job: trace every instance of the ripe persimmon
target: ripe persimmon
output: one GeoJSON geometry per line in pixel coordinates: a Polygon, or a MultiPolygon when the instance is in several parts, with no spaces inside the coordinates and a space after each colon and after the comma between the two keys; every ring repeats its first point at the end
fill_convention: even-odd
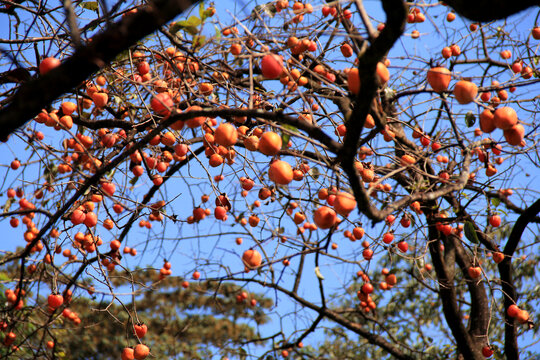
{"type": "Polygon", "coordinates": [[[347,74],[347,78],[349,91],[353,94],[357,95],[359,93],[360,89],[360,80],[358,68],[350,68],[347,74]]]}
{"type": "Polygon", "coordinates": [[[504,136],[506,140],[510,145],[515,146],[521,146],[524,138],[525,131],[524,127],[520,124],[515,124],[515,125],[510,128],[511,129],[504,130],[504,136]]]}
{"type": "Polygon", "coordinates": [[[353,49],[350,44],[345,43],[341,45],[340,50],[343,56],[346,57],[350,57],[354,54],[353,49]]]}
{"type": "Polygon", "coordinates": [[[401,164],[402,166],[406,166],[413,165],[416,161],[416,160],[413,156],[406,154],[401,156],[401,164]]]}
{"type": "Polygon", "coordinates": [[[531,32],[532,37],[536,40],[540,40],[540,27],[534,27],[531,32]]]}
{"type": "Polygon", "coordinates": [[[59,60],[54,57],[46,57],[48,58],[43,59],[39,65],[39,72],[42,76],[48,72],[61,64],[60,60],[59,60]]]}
{"type": "Polygon", "coordinates": [[[63,296],[59,294],[50,294],[48,297],[48,304],[52,309],[56,309],[60,307],[63,304],[64,300],[63,296]]]}
{"type": "MultiPolygon", "coordinates": [[[[207,118],[204,116],[197,116],[199,117],[194,117],[185,121],[185,125],[189,128],[196,128],[200,126],[205,122],[207,118]]],[[[202,110],[202,107],[201,107],[197,105],[193,105],[184,110],[186,111],[185,112],[202,110]]]]}
{"type": "Polygon", "coordinates": [[[512,317],[512,318],[516,317],[521,310],[517,305],[513,304],[507,308],[507,312],[508,316],[512,317]]]}
{"type": "Polygon", "coordinates": [[[342,216],[347,217],[351,211],[353,211],[356,207],[357,203],[353,195],[349,193],[345,192],[338,192],[336,196],[334,203],[334,208],[337,213],[342,216]]]}
{"type": "Polygon", "coordinates": [[[146,358],[149,354],[149,349],[146,345],[142,344],[137,344],[134,349],[134,359],[138,360],[142,360],[146,358]]]}
{"type": "Polygon", "coordinates": [[[496,127],[503,130],[507,130],[511,128],[516,125],[518,121],[517,114],[513,108],[509,107],[501,107],[496,110],[493,114],[493,122],[496,127]]]}
{"type": "Polygon", "coordinates": [[[170,111],[174,105],[174,102],[168,93],[164,92],[160,93],[159,93],[153,98],[152,99],[150,103],[152,108],[158,115],[167,116],[170,114],[170,111]]]}
{"type": "Polygon", "coordinates": [[[332,209],[326,206],[321,206],[314,212],[313,217],[314,222],[319,228],[323,229],[327,229],[331,227],[336,223],[337,217],[336,212],[332,209]]]}
{"type": "Polygon", "coordinates": [[[286,185],[290,183],[293,179],[294,175],[292,168],[290,164],[284,161],[280,160],[275,160],[270,166],[268,173],[270,179],[276,183],[282,185],[286,185]]]}
{"type": "Polygon", "coordinates": [[[476,279],[481,277],[482,273],[482,271],[480,267],[476,266],[472,266],[468,268],[468,274],[472,279],[476,279]]]}
{"type": "Polygon", "coordinates": [[[260,64],[262,75],[267,79],[275,79],[279,78],[283,71],[283,59],[279,56],[275,54],[266,54],[261,60],[260,64]]]}
{"type": "Polygon", "coordinates": [[[216,144],[222,145],[226,147],[236,144],[238,136],[237,130],[233,124],[227,123],[221,123],[216,129],[214,133],[214,140],[216,144]]]}
{"type": "Polygon", "coordinates": [[[387,83],[390,77],[390,74],[385,64],[381,62],[378,62],[376,68],[376,76],[378,80],[380,85],[383,85],[387,83]]]}
{"type": "Polygon", "coordinates": [[[439,66],[440,67],[434,67],[428,70],[427,76],[427,80],[429,84],[436,92],[440,93],[447,90],[451,79],[451,72],[447,68],[439,66]]]}
{"type": "Polygon", "coordinates": [[[252,249],[248,249],[250,250],[247,250],[243,253],[242,260],[246,267],[250,269],[255,268],[261,265],[262,261],[262,257],[260,253],[256,250],[252,249]]]}
{"type": "Polygon", "coordinates": [[[134,332],[137,337],[142,338],[146,335],[148,329],[146,324],[135,324],[134,327],[134,332]]]}
{"type": "Polygon", "coordinates": [[[262,153],[266,155],[272,156],[278,153],[282,146],[282,141],[281,136],[276,133],[272,131],[267,132],[263,133],[258,142],[258,150],[262,153]]]}
{"type": "Polygon", "coordinates": [[[133,360],[135,359],[134,354],[134,349],[126,347],[126,348],[123,349],[121,356],[121,360],[133,360]]]}
{"type": "Polygon", "coordinates": [[[501,219],[499,215],[493,215],[489,217],[489,222],[491,226],[495,227],[499,227],[501,224],[501,219]]]}
{"type": "Polygon", "coordinates": [[[486,109],[480,114],[479,118],[480,120],[480,127],[482,131],[486,133],[490,133],[494,131],[496,127],[494,120],[494,116],[492,112],[490,110],[486,109]]]}
{"type": "Polygon", "coordinates": [[[232,44],[230,48],[230,53],[233,55],[237,56],[241,54],[242,50],[242,46],[239,44],[232,44]]]}
{"type": "Polygon", "coordinates": [[[455,86],[453,91],[456,99],[460,104],[467,104],[473,101],[477,95],[478,91],[477,87],[474,83],[464,80],[460,80],[455,86]]]}

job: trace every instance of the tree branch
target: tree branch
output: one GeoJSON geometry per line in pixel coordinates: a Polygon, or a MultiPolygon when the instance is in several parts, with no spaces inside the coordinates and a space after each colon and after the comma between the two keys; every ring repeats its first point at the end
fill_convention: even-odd
{"type": "Polygon", "coordinates": [[[135,14],[130,14],[103,32],[93,37],[91,42],[75,51],[75,53],[59,66],[48,73],[22,85],[9,105],[0,110],[0,139],[5,139],[18,128],[22,126],[50,104],[60,96],[76,87],[83,81],[110,62],[122,51],[133,45],[139,40],[150,34],[197,2],[199,0],[156,0],[148,5],[140,8],[135,14]]]}
{"type": "Polygon", "coordinates": [[[479,0],[472,2],[468,0],[449,0],[444,1],[455,10],[458,14],[467,18],[473,21],[486,22],[502,19],[536,5],[540,5],[540,1],[536,0],[506,1],[508,0],[479,0]]]}
{"type": "Polygon", "coordinates": [[[514,284],[513,275],[513,269],[511,260],[524,231],[528,224],[533,221],[540,211],[540,199],[538,199],[520,215],[513,228],[503,252],[505,256],[502,262],[498,265],[500,276],[502,283],[502,292],[504,296],[505,330],[505,354],[507,359],[519,359],[519,351],[517,341],[517,330],[514,318],[510,317],[506,310],[509,306],[516,303],[517,299],[517,295],[514,284]]]}

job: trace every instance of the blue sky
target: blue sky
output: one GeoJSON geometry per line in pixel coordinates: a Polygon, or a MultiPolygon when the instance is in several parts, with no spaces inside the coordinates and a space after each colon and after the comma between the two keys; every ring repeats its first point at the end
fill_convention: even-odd
{"type": "MultiPolygon", "coordinates": [[[[278,258],[293,252],[295,248],[286,244],[273,244],[269,228],[261,232],[232,226],[232,221],[215,223],[208,219],[199,226],[179,225],[170,222],[162,227],[155,224],[151,232],[137,228],[127,238],[126,245],[137,248],[143,255],[135,258],[125,257],[128,266],[152,264],[159,266],[162,258],[174,259],[173,274],[188,277],[197,268],[204,277],[224,276],[226,266],[232,271],[241,272],[243,267],[240,258],[243,251],[259,241],[264,243],[270,257],[278,258]],[[239,236],[244,237],[244,244],[238,247],[233,241],[239,236]]],[[[449,26],[442,26],[446,11],[432,11],[425,24],[408,25],[404,35],[389,53],[391,78],[389,86],[394,89],[407,87],[409,82],[416,84],[414,76],[408,69],[415,68],[421,77],[428,67],[427,62],[431,57],[440,60],[438,49],[448,45],[446,39],[459,44],[464,52],[470,56],[476,56],[468,46],[477,34],[468,31],[468,22],[458,18],[449,26]],[[410,37],[411,31],[416,29],[420,30],[421,38],[415,40],[410,37]]],[[[201,195],[209,192],[205,186],[209,175],[195,163],[187,168],[163,190],[163,197],[174,199],[168,207],[183,218],[187,217],[193,206],[197,206],[201,195]],[[187,181],[181,177],[188,173],[194,179],[187,181]]],[[[501,187],[511,183],[512,187],[532,189],[524,201],[529,204],[531,199],[537,197],[539,188],[535,181],[540,174],[533,162],[522,159],[516,163],[510,157],[499,171],[515,167],[522,169],[520,174],[495,185],[501,187]]],[[[346,283],[350,284],[352,276],[359,269],[356,263],[345,264],[328,257],[319,269],[325,277],[325,285],[329,293],[342,291],[346,283]]],[[[286,329],[296,328],[296,322],[302,322],[314,316],[308,311],[302,312],[299,305],[281,302],[274,315],[276,321],[261,328],[261,333],[272,333],[282,326],[286,329]]],[[[405,116],[417,115],[421,124],[432,125],[433,107],[428,101],[431,95],[403,99],[398,106],[405,116]]],[[[256,3],[252,2],[218,1],[216,5],[218,20],[222,24],[231,24],[233,14],[240,20],[248,16],[256,3]]],[[[521,41],[525,41],[534,21],[534,13],[522,13],[508,20],[504,28],[521,41]]],[[[318,293],[313,286],[317,281],[311,263],[305,270],[300,294],[313,301],[318,302],[318,293]]],[[[25,163],[30,155],[24,143],[11,139],[4,147],[5,159],[18,157],[25,163]]],[[[352,243],[336,234],[333,240],[340,244],[336,254],[360,261],[359,244],[352,243]]],[[[21,179],[14,180],[19,175],[5,167],[0,169],[5,175],[2,190],[22,185],[21,179]]],[[[453,108],[465,133],[470,133],[474,128],[466,129],[462,120],[467,111],[477,111],[476,105],[460,106],[453,103],[453,108]]],[[[384,19],[377,1],[366,1],[365,5],[375,24],[384,19]]],[[[457,76],[469,76],[478,81],[481,74],[477,65],[461,66],[456,72],[457,76]]],[[[140,200],[150,182],[146,179],[139,181],[133,189],[127,189],[126,194],[140,200]]],[[[225,184],[238,187],[238,174],[225,167],[224,172],[226,177],[221,186],[228,188],[225,184]]],[[[374,240],[388,229],[381,224],[371,229],[364,218],[365,228],[374,240]]],[[[526,96],[539,90],[538,85],[518,89],[514,96],[526,96]]],[[[18,238],[20,231],[11,229],[7,221],[1,221],[0,230],[18,238]]],[[[352,65],[336,55],[332,65],[339,70],[352,65]]],[[[497,78],[502,84],[515,80],[510,71],[502,72],[497,78]]],[[[311,335],[305,343],[314,344],[323,339],[322,331],[311,335]]],[[[257,158],[253,164],[255,169],[264,169],[269,159],[257,158]]],[[[281,88],[277,81],[264,84],[270,90],[280,92],[281,88]]],[[[33,171],[39,171],[36,165],[26,171],[24,181],[32,180],[33,171]]],[[[44,130],[53,145],[59,145],[54,132],[44,130]]],[[[290,269],[286,269],[283,284],[289,286],[292,278],[290,269]]],[[[520,110],[520,119],[525,122],[535,115],[520,110]]],[[[529,231],[525,235],[524,243],[533,241],[535,234],[529,231]]],[[[8,246],[12,249],[21,243],[10,238],[8,246]]],[[[33,50],[29,49],[23,55],[32,62],[33,50]]],[[[250,203],[256,199],[256,192],[252,192],[245,202],[250,203]]],[[[7,27],[0,27],[0,37],[7,37],[7,27]]],[[[496,41],[492,41],[494,58],[498,60],[496,41]]],[[[280,276],[283,266],[275,264],[276,276],[280,276]]],[[[308,35],[313,29],[301,29],[297,34],[308,35]]],[[[213,25],[207,24],[205,30],[213,35],[213,25]]],[[[502,134],[494,132],[495,140],[502,139],[502,134]]],[[[424,234],[420,230],[414,237],[422,238],[424,234]]],[[[524,252],[534,252],[537,247],[531,247],[524,252]]],[[[278,216],[275,212],[268,211],[268,216],[278,216]]],[[[267,291],[266,295],[274,297],[273,291],[267,291]]],[[[237,193],[235,201],[243,203],[237,193]]],[[[264,291],[259,288],[248,287],[254,291],[264,291]]],[[[513,56],[526,57],[525,52],[513,56]]],[[[220,173],[212,169],[211,176],[220,173]]],[[[310,16],[320,16],[316,7],[316,13],[310,16]]],[[[516,217],[508,217],[509,222],[516,217]]]]}

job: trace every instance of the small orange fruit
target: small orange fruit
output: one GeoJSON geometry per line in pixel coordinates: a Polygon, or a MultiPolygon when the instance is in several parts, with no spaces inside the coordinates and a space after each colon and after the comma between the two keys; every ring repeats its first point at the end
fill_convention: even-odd
{"type": "Polygon", "coordinates": [[[273,162],[270,166],[268,174],[270,179],[276,183],[282,185],[286,185],[290,183],[293,179],[294,175],[292,168],[290,164],[282,160],[278,160],[273,162]]]}
{"type": "Polygon", "coordinates": [[[221,123],[217,128],[214,133],[214,140],[216,144],[222,145],[226,147],[236,144],[238,135],[237,131],[234,125],[227,123],[221,123]]]}
{"type": "Polygon", "coordinates": [[[507,130],[511,128],[517,124],[518,120],[515,110],[510,107],[501,107],[496,110],[493,114],[493,122],[496,127],[503,130],[507,130]]]}
{"type": "Polygon", "coordinates": [[[357,203],[353,195],[349,193],[345,192],[339,192],[336,196],[334,203],[334,208],[337,213],[345,217],[352,211],[356,208],[357,203]]]}
{"type": "Polygon", "coordinates": [[[478,90],[477,86],[473,83],[469,81],[461,80],[455,85],[454,90],[454,95],[457,101],[461,104],[467,104],[473,101],[477,95],[478,90]]]}
{"type": "Polygon", "coordinates": [[[282,146],[282,141],[281,137],[276,132],[270,131],[262,134],[259,140],[258,144],[258,148],[260,152],[266,155],[272,156],[278,153],[282,146]]]}
{"type": "Polygon", "coordinates": [[[247,268],[255,268],[261,265],[262,261],[262,257],[260,253],[256,250],[251,249],[244,251],[242,258],[243,261],[247,268]]]}
{"type": "Polygon", "coordinates": [[[429,84],[436,92],[440,93],[447,90],[451,79],[451,71],[444,67],[434,67],[428,70],[427,76],[427,80],[429,84]]]}
{"type": "Polygon", "coordinates": [[[336,223],[337,217],[336,212],[332,209],[326,206],[320,206],[314,213],[313,218],[315,223],[319,228],[323,229],[327,229],[331,227],[336,223]]]}

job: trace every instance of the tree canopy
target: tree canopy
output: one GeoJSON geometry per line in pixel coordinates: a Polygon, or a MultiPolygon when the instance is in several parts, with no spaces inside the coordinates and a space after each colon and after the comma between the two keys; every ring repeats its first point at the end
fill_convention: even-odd
{"type": "Polygon", "coordinates": [[[352,359],[356,358],[439,359],[524,359],[538,354],[537,328],[540,201],[537,103],[540,30],[536,2],[465,2],[341,1],[201,2],[189,0],[109,3],[89,0],[45,2],[1,0],[0,19],[8,25],[0,34],[0,132],[3,170],[1,227],[7,239],[0,249],[2,358],[38,359],[142,359],[147,358],[200,359],[352,359]]]}

